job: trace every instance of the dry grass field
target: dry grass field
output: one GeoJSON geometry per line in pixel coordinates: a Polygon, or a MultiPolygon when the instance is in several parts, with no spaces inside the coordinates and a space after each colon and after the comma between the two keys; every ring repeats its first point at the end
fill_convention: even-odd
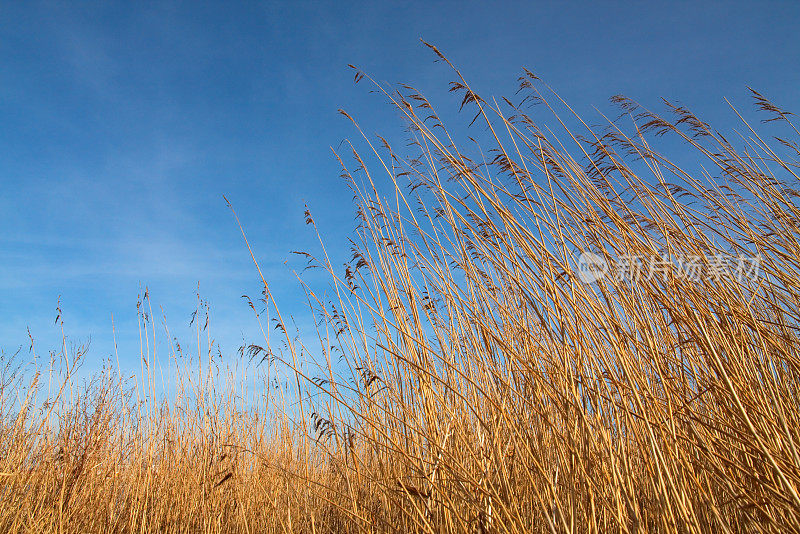
{"type": "MultiPolygon", "coordinates": [[[[142,374],[126,380],[112,365],[88,383],[75,380],[72,370],[83,356],[80,346],[39,358],[35,378],[21,356],[6,359],[0,398],[0,532],[118,533],[271,532],[800,532],[800,205],[798,133],[787,113],[753,91],[758,116],[752,128],[743,118],[739,132],[718,132],[687,109],[665,102],[660,115],[620,96],[613,99],[620,113],[600,126],[585,125],[541,80],[526,71],[515,102],[480,98],[454,68],[452,89],[471,129],[450,135],[430,102],[410,86],[394,90],[373,82],[407,122],[412,143],[399,155],[387,143],[366,135],[354,147],[338,147],[343,176],[353,191],[359,219],[348,267],[332,263],[323,247],[307,260],[330,275],[325,296],[304,284],[318,330],[297,336],[264,282],[263,302],[253,304],[265,338],[220,362],[213,349],[190,358],[176,350],[168,362],[177,378],[164,395],[152,350],[157,328],[146,296],[141,300],[142,374]],[[620,258],[670,259],[633,277],[613,270],[593,283],[582,282],[575,261],[587,251],[602,265],[620,265],[620,258]],[[714,259],[758,258],[758,272],[738,273],[714,259]],[[696,276],[687,276],[685,258],[693,258],[696,276]],[[257,362],[244,373],[232,360],[257,362]],[[287,387],[271,386],[278,376],[289,378],[287,387]]],[[[198,338],[207,334],[197,319],[198,338]]]]}

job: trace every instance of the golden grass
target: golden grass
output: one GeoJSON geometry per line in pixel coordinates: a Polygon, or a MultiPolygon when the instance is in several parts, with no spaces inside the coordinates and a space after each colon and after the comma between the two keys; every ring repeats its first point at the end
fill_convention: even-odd
{"type": "MultiPolygon", "coordinates": [[[[169,364],[179,371],[177,394],[162,399],[155,389],[157,370],[149,348],[144,348],[142,380],[124,381],[110,368],[88,385],[74,385],[67,349],[30,384],[3,379],[0,439],[0,531],[7,532],[800,532],[800,414],[798,410],[800,258],[796,131],[788,115],[754,92],[758,108],[790,136],[768,139],[742,121],[745,134],[734,144],[683,108],[668,104],[664,118],[618,96],[622,116],[602,128],[585,126],[541,81],[528,72],[520,81],[529,108],[482,100],[453,68],[464,107],[476,113],[472,132],[486,138],[460,149],[425,98],[409,87],[395,93],[376,84],[408,122],[417,157],[407,158],[364,137],[371,166],[353,149],[353,170],[340,159],[360,215],[350,266],[335,268],[324,251],[315,263],[331,275],[326,297],[305,286],[319,326],[313,347],[292,333],[263,281],[268,311],[256,315],[272,338],[245,348],[242,357],[264,362],[257,372],[221,371],[210,349],[200,367],[177,353],[169,364]],[[716,254],[761,256],[761,276],[682,278],[675,269],[633,282],[610,277],[585,285],[575,276],[575,257],[587,250],[609,260],[627,255],[713,258],[716,254]],[[652,148],[669,140],[696,169],[685,170],[652,148]],[[270,386],[278,368],[292,369],[289,390],[270,386]],[[558,135],[543,124],[559,125],[558,135]]],[[[152,320],[143,312],[144,347],[150,347],[156,334],[152,320]]]]}

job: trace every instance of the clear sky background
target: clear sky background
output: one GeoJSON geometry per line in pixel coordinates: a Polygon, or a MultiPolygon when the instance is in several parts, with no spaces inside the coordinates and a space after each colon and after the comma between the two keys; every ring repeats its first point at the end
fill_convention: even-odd
{"type": "Polygon", "coordinates": [[[304,202],[309,205],[330,249],[346,252],[346,238],[353,225],[351,198],[329,149],[356,133],[336,109],[345,107],[371,132],[397,136],[403,128],[396,115],[364,85],[353,86],[352,62],[381,81],[411,83],[429,94],[443,108],[455,110],[459,102],[445,93],[451,75],[419,42],[420,37],[439,46],[483,95],[512,95],[522,65],[536,72],[582,114],[588,116],[619,92],[657,109],[660,96],[682,102],[720,129],[735,123],[722,97],[748,109],[746,86],[756,87],[781,106],[800,112],[800,2],[621,2],[417,3],[372,1],[363,3],[157,2],[1,2],[0,9],[0,346],[7,354],[28,346],[28,326],[41,352],[58,347],[60,333],[54,325],[56,301],[60,295],[67,334],[77,342],[92,338],[89,367],[113,353],[111,314],[115,318],[120,361],[138,370],[137,294],[147,285],[155,306],[162,306],[174,335],[191,345],[188,327],[197,289],[211,303],[213,335],[231,358],[243,339],[254,339],[257,325],[241,294],[257,295],[260,282],[223,195],[234,204],[267,276],[286,311],[301,315],[302,299],[291,269],[290,250],[312,248],[313,236],[303,222],[304,202]]]}

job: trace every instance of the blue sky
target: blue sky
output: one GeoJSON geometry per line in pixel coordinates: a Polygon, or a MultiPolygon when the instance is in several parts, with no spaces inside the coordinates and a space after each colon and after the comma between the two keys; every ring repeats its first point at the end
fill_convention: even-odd
{"type": "Polygon", "coordinates": [[[311,249],[314,237],[303,223],[304,202],[309,205],[330,249],[345,251],[353,213],[350,197],[329,148],[356,134],[336,110],[345,107],[371,132],[397,136],[403,127],[385,103],[363,85],[353,86],[351,62],[380,80],[417,85],[444,108],[455,110],[458,102],[445,93],[450,74],[418,41],[421,37],[442,49],[482,94],[512,95],[522,65],[534,70],[582,114],[589,117],[613,95],[621,92],[657,109],[660,96],[684,102],[718,128],[735,124],[722,97],[749,110],[745,86],[755,86],[783,107],[800,111],[800,39],[797,35],[800,5],[794,2],[662,2],[386,3],[82,2],[8,2],[0,7],[0,346],[9,353],[27,345],[28,326],[42,352],[58,346],[59,332],[53,323],[59,295],[69,336],[78,341],[92,339],[89,368],[114,351],[110,316],[114,315],[122,365],[138,370],[137,293],[147,285],[155,305],[163,307],[173,333],[184,340],[197,289],[211,304],[214,336],[231,357],[243,339],[253,339],[257,327],[241,294],[257,294],[260,283],[222,194],[233,202],[266,274],[285,310],[302,316],[303,299],[291,270],[290,250],[311,249]]]}

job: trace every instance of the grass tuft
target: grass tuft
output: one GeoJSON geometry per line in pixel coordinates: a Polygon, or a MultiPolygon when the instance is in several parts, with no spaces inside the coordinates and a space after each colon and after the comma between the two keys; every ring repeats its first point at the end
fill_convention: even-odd
{"type": "MultiPolygon", "coordinates": [[[[665,101],[661,116],[620,95],[612,99],[620,115],[595,128],[588,126],[535,75],[525,70],[515,102],[482,98],[435,47],[456,77],[450,87],[478,139],[451,134],[428,99],[411,87],[387,88],[356,69],[355,81],[373,82],[407,123],[411,144],[397,153],[385,139],[362,138],[362,149],[336,155],[356,200],[358,219],[348,266],[334,266],[323,246],[319,255],[301,254],[331,280],[324,295],[304,284],[318,327],[314,345],[293,334],[264,282],[264,342],[242,347],[242,361],[262,362],[258,368],[222,367],[210,348],[203,360],[188,363],[177,347],[169,362],[177,371],[177,390],[170,398],[156,395],[154,353],[145,350],[141,377],[125,381],[109,368],[88,384],[76,385],[72,373],[83,352],[64,349],[28,383],[8,360],[0,394],[0,531],[6,532],[800,532],[800,299],[800,220],[797,134],[791,115],[752,90],[764,127],[781,131],[768,137],[742,120],[743,135],[732,141],[685,108],[665,101]],[[582,282],[575,263],[586,252],[605,265],[620,266],[623,259],[649,262],[648,271],[582,282]],[[758,270],[738,277],[719,258],[758,258],[758,270]],[[273,381],[288,368],[289,388],[273,387],[273,381]]],[[[156,327],[142,302],[142,331],[152,348],[156,327]]],[[[197,317],[198,339],[209,323],[197,317]]],[[[305,222],[317,228],[308,208],[305,222]]]]}

